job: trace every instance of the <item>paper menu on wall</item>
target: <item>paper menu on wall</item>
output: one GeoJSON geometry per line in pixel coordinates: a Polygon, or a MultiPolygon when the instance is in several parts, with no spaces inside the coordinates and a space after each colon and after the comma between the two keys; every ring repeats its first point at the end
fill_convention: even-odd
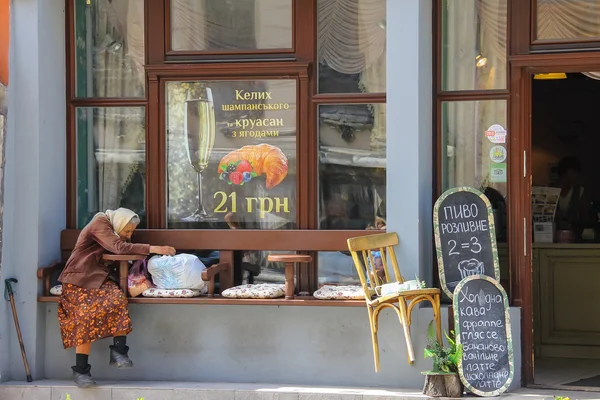
{"type": "Polygon", "coordinates": [[[532,189],[532,206],[533,222],[553,222],[556,211],[561,190],[560,188],[534,186],[532,189]]]}

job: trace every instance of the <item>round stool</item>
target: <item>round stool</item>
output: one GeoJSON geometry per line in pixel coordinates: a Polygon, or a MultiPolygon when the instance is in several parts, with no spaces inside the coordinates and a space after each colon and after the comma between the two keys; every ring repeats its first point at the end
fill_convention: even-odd
{"type": "Polygon", "coordinates": [[[291,255],[273,254],[268,256],[268,261],[275,262],[283,262],[285,266],[285,299],[294,299],[294,267],[296,263],[309,263],[312,261],[312,257],[308,255],[299,255],[295,254],[291,255]]]}

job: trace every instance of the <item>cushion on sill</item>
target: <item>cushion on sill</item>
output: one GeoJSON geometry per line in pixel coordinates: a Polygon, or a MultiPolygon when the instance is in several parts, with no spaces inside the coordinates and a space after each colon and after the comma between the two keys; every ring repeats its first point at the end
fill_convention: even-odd
{"type": "Polygon", "coordinates": [[[207,290],[193,289],[165,289],[151,288],[145,290],[142,294],[143,297],[168,298],[186,298],[197,297],[202,294],[206,294],[207,290]]]}
{"type": "Polygon", "coordinates": [[[363,288],[360,286],[342,286],[324,285],[316,291],[313,294],[315,298],[325,300],[344,300],[365,299],[364,294],[363,288]]]}
{"type": "Polygon", "coordinates": [[[55,286],[50,289],[50,294],[56,296],[60,296],[62,293],[62,284],[60,284],[55,286]]]}
{"type": "Polygon", "coordinates": [[[227,298],[248,299],[266,299],[283,297],[285,293],[283,284],[248,284],[234,287],[224,290],[221,294],[222,296],[227,298]]]}

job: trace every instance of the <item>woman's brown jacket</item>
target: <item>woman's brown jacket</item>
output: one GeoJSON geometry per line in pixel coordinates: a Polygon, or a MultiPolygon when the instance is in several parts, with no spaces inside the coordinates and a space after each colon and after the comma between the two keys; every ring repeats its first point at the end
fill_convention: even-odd
{"type": "Polygon", "coordinates": [[[147,244],[132,244],[122,240],[114,231],[111,224],[106,216],[100,214],[95,216],[89,224],[82,230],[72,253],[67,262],[65,267],[58,280],[63,283],[68,283],[85,288],[100,288],[109,275],[112,265],[102,260],[102,254],[109,253],[120,255],[125,254],[148,255],[151,247],[147,244]]]}

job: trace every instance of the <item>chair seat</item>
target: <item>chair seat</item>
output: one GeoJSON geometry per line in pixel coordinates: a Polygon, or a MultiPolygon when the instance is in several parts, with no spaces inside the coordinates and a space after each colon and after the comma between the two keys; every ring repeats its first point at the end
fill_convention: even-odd
{"type": "Polygon", "coordinates": [[[391,294],[381,297],[379,297],[369,302],[369,306],[374,306],[385,303],[393,303],[398,302],[398,298],[404,298],[409,301],[412,299],[422,295],[435,295],[441,293],[440,289],[434,288],[427,288],[423,289],[419,289],[403,291],[396,293],[391,294]]]}

